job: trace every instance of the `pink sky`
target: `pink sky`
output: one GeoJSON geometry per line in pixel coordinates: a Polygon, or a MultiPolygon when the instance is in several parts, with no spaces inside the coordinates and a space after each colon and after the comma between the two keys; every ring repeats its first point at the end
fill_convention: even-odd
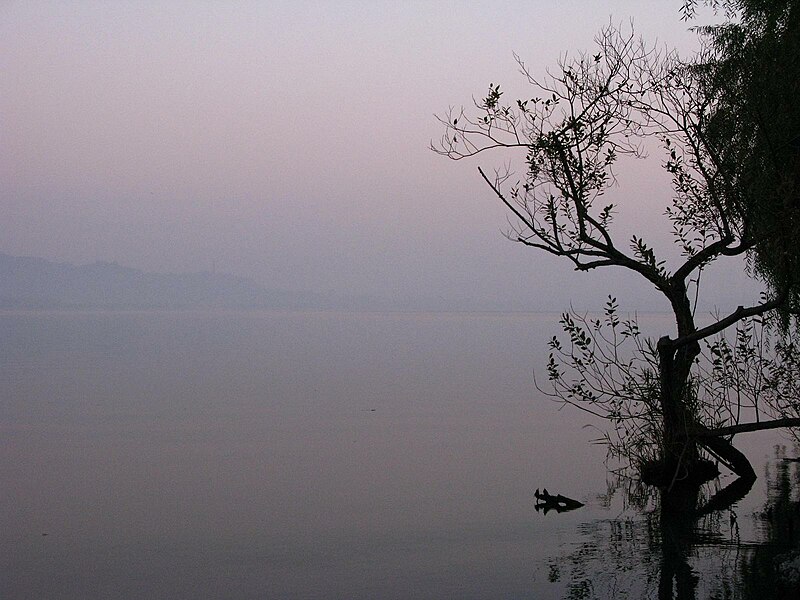
{"type": "MultiPolygon", "coordinates": [[[[555,308],[614,292],[648,304],[648,286],[621,274],[575,275],[566,265],[508,242],[501,236],[506,217],[477,176],[476,165],[493,166],[492,158],[453,164],[426,149],[441,134],[433,115],[484,92],[490,81],[526,93],[511,54],[517,51],[536,72],[554,64],[560,53],[591,48],[593,35],[610,20],[634,23],[643,36],[687,51],[696,46],[695,37],[679,19],[679,2],[197,2],[81,2],[4,2],[0,12],[0,252],[78,263],[106,260],[155,272],[217,270],[248,276],[267,286],[408,298],[431,297],[520,309],[555,308]]],[[[619,198],[631,206],[621,226],[644,232],[658,222],[668,190],[652,184],[653,167],[641,166],[620,183],[619,198]]]]}

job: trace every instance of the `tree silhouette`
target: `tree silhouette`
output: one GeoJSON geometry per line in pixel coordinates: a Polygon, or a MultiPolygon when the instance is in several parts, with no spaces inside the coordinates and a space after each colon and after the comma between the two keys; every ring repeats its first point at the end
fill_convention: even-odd
{"type": "MultiPolygon", "coordinates": [[[[652,482],[670,489],[680,481],[696,483],[712,475],[701,449],[747,480],[756,478],[749,461],[729,442],[732,435],[746,431],[800,425],[796,402],[777,402],[765,408],[757,403],[746,412],[716,405],[723,397],[707,393],[714,385],[699,382],[698,364],[704,343],[712,354],[708,374],[736,360],[720,339],[730,327],[746,330],[754,321],[767,334],[774,332],[770,316],[789,302],[793,288],[778,277],[760,303],[741,307],[701,327],[695,321],[690,290],[707,264],[724,257],[743,256],[767,245],[767,231],[755,222],[757,212],[731,200],[739,197],[742,184],[728,166],[737,151],[719,144],[741,144],[737,139],[724,141],[714,128],[723,115],[720,97],[711,94],[709,63],[684,62],[673,52],[660,51],[610,25],[596,37],[596,49],[559,62],[557,71],[539,79],[517,58],[521,70],[532,89],[531,97],[506,102],[499,84],[490,84],[486,97],[474,102],[474,110],[452,109],[439,119],[446,130],[434,150],[454,160],[489,155],[516,156],[521,172],[516,176],[510,165],[488,172],[479,166],[479,175],[511,213],[512,229],[508,237],[521,244],[568,260],[580,271],[617,267],[635,272],[667,298],[678,331],[675,337],[665,335],[656,342],[644,342],[620,324],[613,298],[602,323],[577,322],[566,314],[561,322],[570,340],[564,347],[555,339],[547,372],[555,395],[610,420],[623,435],[628,422],[654,439],[655,452],[642,470],[652,482]],[[615,168],[620,157],[645,158],[645,147],[658,145],[664,153],[663,165],[672,183],[672,201],[665,209],[682,258],[677,265],[668,265],[641,235],[621,242],[612,233],[618,206],[611,196],[616,180],[615,168]],[[634,366],[617,351],[631,339],[640,362],[634,366]]],[[[786,352],[775,360],[752,361],[748,367],[776,377],[794,372],[786,361],[796,356],[791,342],[785,342],[786,352]]],[[[782,382],[762,379],[750,386],[757,397],[766,389],[781,390],[782,382]]]]}

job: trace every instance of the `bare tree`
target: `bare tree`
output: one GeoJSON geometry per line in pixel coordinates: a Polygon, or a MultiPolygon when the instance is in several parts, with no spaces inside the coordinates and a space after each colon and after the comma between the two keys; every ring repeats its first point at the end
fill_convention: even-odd
{"type": "MultiPolygon", "coordinates": [[[[696,323],[688,287],[700,271],[717,258],[744,255],[760,244],[747,219],[733,208],[738,189],[719,152],[706,136],[706,126],[719,99],[710,94],[696,70],[673,53],[650,48],[631,33],[609,26],[598,34],[596,51],[560,61],[557,71],[538,79],[517,56],[517,62],[533,91],[531,98],[505,102],[499,85],[490,84],[486,97],[474,103],[474,111],[452,109],[440,119],[446,131],[433,150],[455,160],[510,151],[521,159],[523,172],[515,176],[510,165],[490,173],[479,167],[480,176],[511,213],[511,240],[569,260],[579,272],[617,266],[635,272],[656,288],[669,302],[677,329],[676,337],[664,336],[649,347],[639,345],[639,365],[622,362],[617,339],[605,338],[607,354],[601,355],[597,341],[610,330],[564,322],[571,341],[567,350],[554,346],[548,373],[557,395],[624,426],[625,419],[635,414],[640,429],[656,439],[658,468],[674,480],[677,473],[690,474],[703,464],[699,450],[703,448],[740,475],[755,478],[750,462],[729,443],[730,419],[709,420],[692,374],[701,352],[701,342],[749,319],[771,313],[785,302],[788,290],[776,289],[760,303],[739,308],[701,327],[696,323]],[[618,204],[610,197],[615,180],[615,166],[620,156],[645,157],[645,146],[657,144],[665,151],[664,169],[671,175],[673,198],[666,210],[682,259],[671,270],[642,237],[634,236],[620,244],[611,231],[618,204]],[[580,376],[575,382],[565,383],[558,369],[558,352],[580,376]],[[619,378],[613,379],[602,365],[615,365],[619,378]],[[588,376],[593,368],[600,378],[588,376]]],[[[800,419],[782,417],[749,426],[758,429],[800,425],[800,419]]],[[[611,336],[623,335],[613,306],[608,315],[611,336]]],[[[626,337],[642,345],[629,329],[626,337]]],[[[744,423],[737,423],[738,431],[748,430],[744,423]]]]}

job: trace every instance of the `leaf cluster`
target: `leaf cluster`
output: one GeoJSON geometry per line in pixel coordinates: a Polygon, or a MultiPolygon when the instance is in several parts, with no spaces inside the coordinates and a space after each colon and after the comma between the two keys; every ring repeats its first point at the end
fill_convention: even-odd
{"type": "Polygon", "coordinates": [[[770,419],[800,416],[800,343],[796,328],[782,329],[778,316],[774,314],[766,317],[756,317],[740,321],[732,331],[723,332],[706,341],[704,354],[699,357],[695,377],[705,410],[705,421],[709,428],[744,422],[757,422],[770,419]]]}
{"type": "Polygon", "coordinates": [[[555,336],[549,343],[550,351],[546,368],[548,387],[536,386],[542,393],[556,400],[579,408],[610,423],[612,430],[603,432],[600,440],[607,445],[610,457],[638,462],[655,456],[657,449],[653,442],[659,438],[661,410],[659,400],[658,354],[654,342],[642,335],[635,318],[620,318],[616,299],[609,296],[603,315],[595,317],[573,313],[562,313],[560,323],[565,339],[555,336]]]}
{"type": "MultiPolygon", "coordinates": [[[[607,445],[611,459],[638,464],[657,456],[656,440],[660,439],[662,407],[659,402],[660,388],[658,351],[655,342],[642,334],[636,316],[621,318],[615,298],[609,296],[603,315],[592,317],[571,312],[562,314],[560,323],[563,335],[553,337],[548,345],[550,350],[546,367],[547,387],[536,384],[540,392],[559,402],[574,406],[606,421],[611,427],[598,439],[607,445]]],[[[700,423],[709,429],[743,423],[800,415],[800,340],[794,331],[780,329],[774,316],[742,319],[733,330],[724,331],[706,340],[687,386],[685,402],[700,423]]]]}

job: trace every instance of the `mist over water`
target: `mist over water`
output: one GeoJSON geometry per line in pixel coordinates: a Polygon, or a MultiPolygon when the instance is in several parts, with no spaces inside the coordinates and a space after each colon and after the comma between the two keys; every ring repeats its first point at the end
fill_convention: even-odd
{"type": "MultiPolygon", "coordinates": [[[[641,523],[642,515],[625,511],[619,496],[609,504],[599,497],[607,489],[603,447],[587,443],[597,432],[583,427],[590,418],[544,399],[533,387],[532,372],[544,364],[547,339],[556,331],[557,315],[238,312],[165,312],[23,313],[0,314],[1,457],[0,594],[4,597],[324,598],[567,597],[571,583],[569,551],[598,536],[621,517],[641,523]],[[586,502],[584,509],[558,515],[535,512],[533,491],[543,486],[586,502]]],[[[760,441],[748,452],[756,465],[772,455],[771,442],[760,441]]],[[[746,501],[755,506],[765,498],[763,488],[746,501]]]]}
{"type": "MultiPolygon", "coordinates": [[[[2,319],[3,347],[3,463],[12,492],[6,504],[5,546],[10,549],[5,581],[11,591],[31,589],[67,597],[117,587],[134,595],[148,586],[165,597],[214,596],[237,580],[243,592],[277,597],[362,592],[368,596],[389,577],[409,582],[451,569],[489,568],[494,536],[509,536],[509,544],[531,536],[532,490],[544,476],[556,486],[578,481],[572,473],[565,482],[554,457],[589,437],[576,421],[570,426],[549,404],[537,411],[531,385],[531,347],[551,320],[537,317],[307,313],[118,313],[70,314],[7,315],[2,319]],[[450,556],[454,545],[476,546],[465,555],[450,556]]],[[[581,475],[600,484],[601,455],[585,465],[581,475]]]]}

